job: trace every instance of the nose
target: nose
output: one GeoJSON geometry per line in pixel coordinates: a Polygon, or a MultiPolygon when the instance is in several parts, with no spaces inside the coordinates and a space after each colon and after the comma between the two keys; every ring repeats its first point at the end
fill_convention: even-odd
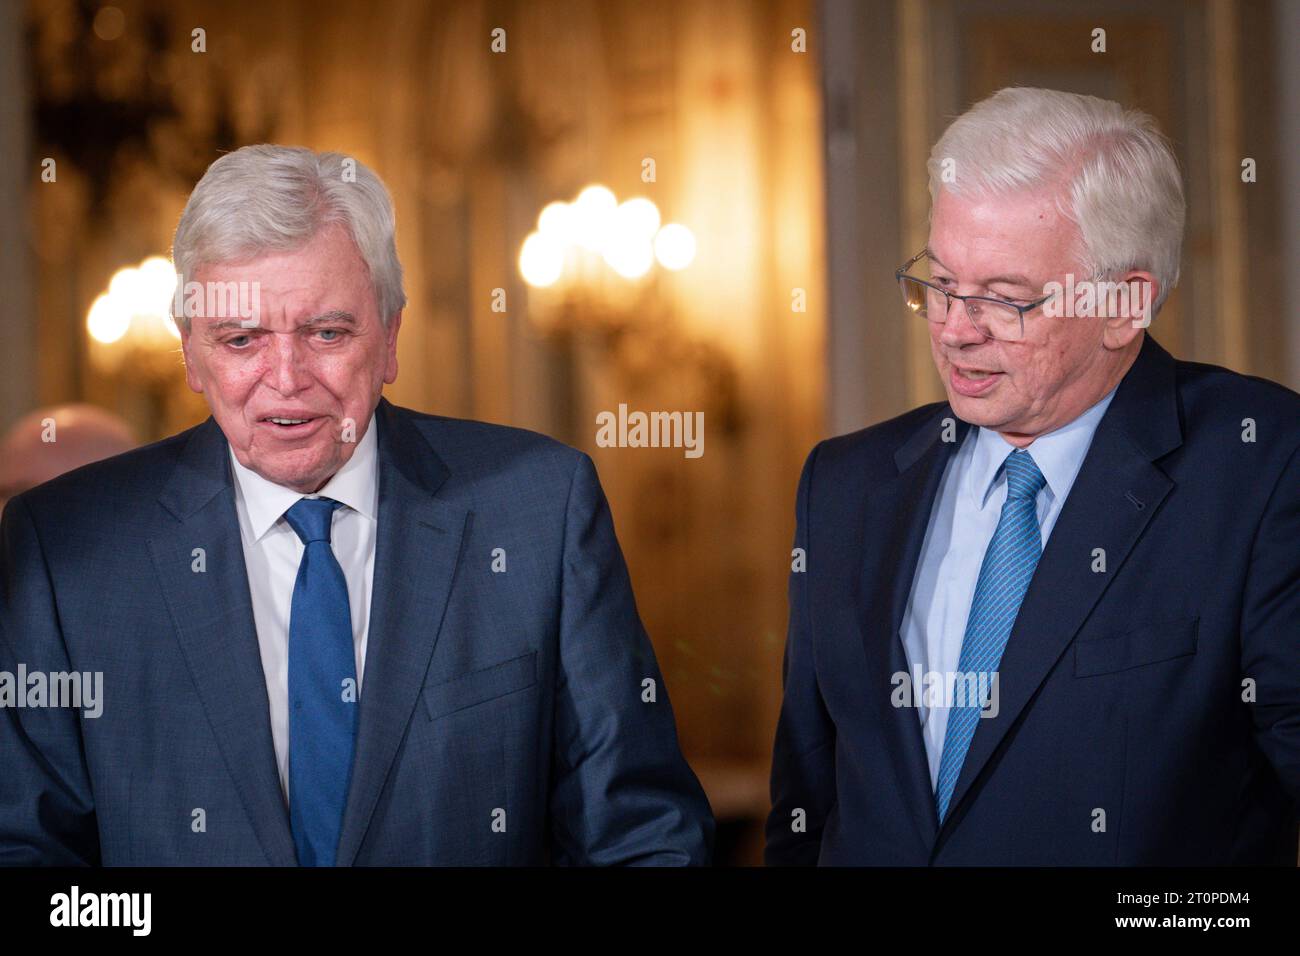
{"type": "Polygon", "coordinates": [[[949,299],[949,307],[940,334],[940,342],[951,349],[982,342],[987,338],[974,324],[971,319],[965,301],[949,299]]]}
{"type": "Polygon", "coordinates": [[[289,397],[305,389],[312,379],[308,366],[309,358],[304,344],[296,334],[275,333],[270,336],[272,341],[267,351],[267,366],[263,380],[282,396],[289,397]]]}

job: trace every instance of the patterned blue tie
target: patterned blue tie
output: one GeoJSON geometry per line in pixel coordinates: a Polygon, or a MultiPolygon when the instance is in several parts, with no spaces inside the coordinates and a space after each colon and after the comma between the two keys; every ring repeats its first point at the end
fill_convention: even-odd
{"type": "Polygon", "coordinates": [[[332,513],[341,503],[327,498],[303,499],[288,509],[284,516],[304,545],[291,603],[288,658],[290,823],[299,863],[305,866],[334,866],[351,771],[356,727],[355,656],[346,579],[330,545],[332,513]]]}
{"type": "MultiPolygon", "coordinates": [[[[979,674],[991,677],[997,670],[1010,633],[1041,554],[1041,530],[1037,518],[1036,499],[1046,480],[1030,454],[1019,448],[1008,455],[1004,463],[1009,491],[993,536],[983,558],[963,640],[958,668],[962,675],[979,674]]],[[[964,702],[973,705],[950,708],[935,793],[939,821],[943,821],[982,709],[978,702],[964,702]]]]}

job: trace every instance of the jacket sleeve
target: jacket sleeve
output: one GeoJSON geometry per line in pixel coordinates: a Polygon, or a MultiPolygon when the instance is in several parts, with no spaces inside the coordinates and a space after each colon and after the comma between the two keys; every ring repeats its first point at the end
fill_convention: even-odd
{"type": "MultiPolygon", "coordinates": [[[[8,701],[0,709],[0,865],[97,865],[100,860],[97,825],[90,783],[83,752],[79,710],[61,707],[18,708],[8,701]]],[[[29,508],[21,496],[10,501],[0,522],[0,673],[14,681],[13,693],[24,694],[25,688],[17,685],[19,671],[52,673],[73,671],[63,640],[46,561],[29,508]]]]}
{"type": "Polygon", "coordinates": [[[802,472],[797,495],[796,531],[789,586],[789,623],[783,661],[783,699],[775,738],[770,785],[771,807],[766,826],[765,864],[770,865],[817,865],[825,821],[835,798],[834,766],[835,730],[822,699],[814,666],[807,580],[815,572],[817,556],[809,541],[809,512],[815,462],[820,446],[810,453],[802,472]],[[805,562],[801,570],[796,555],[801,553],[805,562]]]}
{"type": "Polygon", "coordinates": [[[705,865],[710,861],[715,823],[704,791],[679,750],[673,714],[652,647],[636,611],[630,580],[614,531],[611,515],[590,457],[582,453],[573,474],[566,511],[555,722],[555,744],[551,814],[554,863],[574,865],[705,865]]]}
{"type": "Polygon", "coordinates": [[[1256,739],[1291,799],[1296,815],[1300,817],[1300,449],[1296,450],[1282,471],[1264,511],[1256,536],[1247,573],[1241,623],[1242,676],[1255,681],[1256,701],[1251,705],[1256,739]]]}

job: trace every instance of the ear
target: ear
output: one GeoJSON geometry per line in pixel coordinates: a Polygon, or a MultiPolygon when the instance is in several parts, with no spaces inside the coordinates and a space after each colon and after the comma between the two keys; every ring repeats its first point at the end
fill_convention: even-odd
{"type": "Polygon", "coordinates": [[[402,310],[398,310],[391,318],[385,329],[386,345],[385,371],[383,380],[385,384],[391,384],[396,380],[398,372],[398,365],[396,344],[402,317],[402,310]]]}
{"type": "Polygon", "coordinates": [[[202,382],[195,371],[195,365],[192,354],[192,324],[193,320],[191,317],[191,328],[187,329],[177,325],[180,333],[186,380],[188,386],[193,392],[202,394],[204,390],[202,382]]]}
{"type": "Polygon", "coordinates": [[[1103,313],[1103,345],[1112,350],[1123,350],[1139,337],[1150,324],[1154,311],[1154,304],[1159,295],[1160,283],[1153,274],[1144,270],[1130,270],[1109,281],[1108,292],[1098,291],[1098,305],[1105,301],[1114,305],[1103,313]]]}

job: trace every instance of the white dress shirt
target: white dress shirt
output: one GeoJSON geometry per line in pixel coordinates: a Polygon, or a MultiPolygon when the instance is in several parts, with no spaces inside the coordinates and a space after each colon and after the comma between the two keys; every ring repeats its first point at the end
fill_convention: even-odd
{"type": "MultiPolygon", "coordinates": [[[[1003,463],[1015,448],[995,431],[980,427],[970,429],[960,449],[949,459],[931,513],[901,631],[912,680],[918,671],[943,675],[944,700],[951,700],[953,677],[958,668],[965,629],[984,555],[995,531],[1008,493],[1003,463]]],[[[1115,393],[1114,389],[1069,424],[1036,438],[1027,449],[1047,481],[1035,501],[1044,549],[1088,450],[1097,427],[1115,393]]],[[[933,790],[937,780],[949,713],[945,706],[926,706],[923,684],[912,687],[913,702],[919,712],[933,790]]]]}
{"type": "Polygon", "coordinates": [[[358,700],[364,671],[376,543],[378,498],[376,427],[373,415],[352,456],[316,494],[306,495],[271,482],[240,464],[231,450],[231,461],[235,477],[236,506],[269,707],[270,722],[279,775],[286,802],[289,795],[288,766],[289,733],[288,714],[288,649],[291,602],[304,545],[282,515],[301,498],[327,497],[343,503],[332,515],[331,544],[346,580],[356,658],[358,700]]]}

